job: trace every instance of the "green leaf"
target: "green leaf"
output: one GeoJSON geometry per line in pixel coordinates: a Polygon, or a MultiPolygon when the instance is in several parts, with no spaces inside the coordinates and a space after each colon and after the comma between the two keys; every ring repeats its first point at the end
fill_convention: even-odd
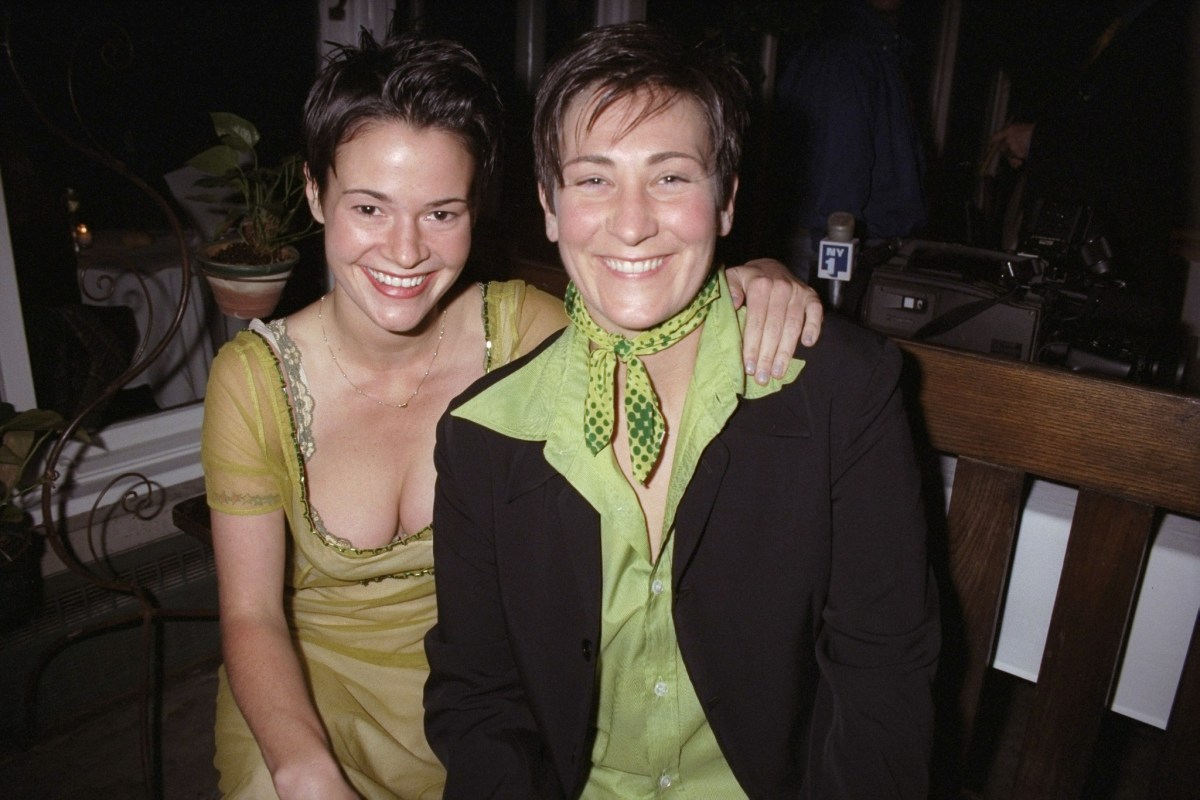
{"type": "Polygon", "coordinates": [[[34,431],[22,430],[13,430],[5,433],[3,439],[3,447],[0,447],[0,463],[22,464],[28,457],[35,444],[36,438],[34,431]]]}
{"type": "Polygon", "coordinates": [[[20,455],[10,446],[0,446],[0,466],[21,466],[24,462],[24,457],[20,455]]]}
{"type": "Polygon", "coordinates": [[[302,164],[299,154],[289,154],[275,167],[262,165],[254,148],[261,138],[254,124],[236,115],[226,112],[209,112],[221,144],[193,157],[188,163],[205,175],[194,183],[200,189],[230,191],[228,195],[219,198],[211,191],[200,193],[189,198],[214,206],[228,216],[214,238],[219,238],[230,231],[236,232],[242,240],[264,253],[273,253],[285,244],[301,239],[319,229],[308,215],[302,164]]]}
{"type": "Polygon", "coordinates": [[[37,409],[31,409],[17,414],[0,423],[0,435],[9,431],[51,431],[65,429],[65,422],[60,414],[54,411],[37,409]]]}
{"type": "Polygon", "coordinates": [[[193,199],[213,203],[220,203],[230,196],[230,189],[229,182],[224,176],[207,176],[196,180],[194,186],[202,188],[216,188],[225,190],[225,193],[220,195],[209,194],[199,195],[189,195],[189,199],[193,199]]]}
{"type": "Polygon", "coordinates": [[[210,112],[217,136],[230,147],[243,152],[250,151],[258,142],[260,138],[259,132],[253,124],[237,115],[226,112],[210,112]]]}
{"type": "Polygon", "coordinates": [[[233,148],[227,145],[216,145],[189,159],[188,164],[202,172],[215,176],[221,176],[238,169],[238,152],[233,148]]]}

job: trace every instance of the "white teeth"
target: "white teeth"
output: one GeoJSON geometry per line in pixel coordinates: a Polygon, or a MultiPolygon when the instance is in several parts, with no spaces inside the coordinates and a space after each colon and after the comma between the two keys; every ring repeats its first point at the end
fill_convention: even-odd
{"type": "Polygon", "coordinates": [[[428,275],[423,274],[419,276],[411,277],[399,277],[367,268],[367,272],[377,281],[390,287],[403,288],[413,288],[422,284],[428,275]]]}
{"type": "Polygon", "coordinates": [[[664,259],[660,257],[636,261],[632,261],[610,258],[605,258],[604,262],[609,269],[625,274],[638,274],[647,272],[655,269],[661,265],[664,259]]]}

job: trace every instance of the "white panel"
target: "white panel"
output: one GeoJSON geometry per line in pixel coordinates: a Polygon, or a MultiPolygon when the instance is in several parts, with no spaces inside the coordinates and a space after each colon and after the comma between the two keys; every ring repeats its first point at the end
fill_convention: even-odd
{"type": "MultiPolygon", "coordinates": [[[[1200,604],[1200,520],[1167,514],[1152,542],[1112,705],[1115,711],[1156,727],[1165,729],[1200,604]]],[[[1021,520],[993,667],[1032,681],[1037,678],[1062,568],[1077,494],[1076,490],[1045,481],[1034,481],[1021,520]]],[[[953,479],[954,458],[943,458],[942,467],[947,496],[953,479]]]]}
{"type": "Polygon", "coordinates": [[[21,410],[34,407],[36,400],[27,348],[14,259],[12,251],[2,175],[0,173],[0,397],[21,410]]]}

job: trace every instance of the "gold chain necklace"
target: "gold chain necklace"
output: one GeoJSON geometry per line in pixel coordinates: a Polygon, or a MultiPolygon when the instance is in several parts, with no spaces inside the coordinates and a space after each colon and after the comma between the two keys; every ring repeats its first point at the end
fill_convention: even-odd
{"type": "Polygon", "coordinates": [[[446,310],[442,311],[441,324],[434,353],[428,366],[413,392],[403,403],[393,403],[380,400],[366,393],[351,380],[342,367],[333,349],[328,340],[323,322],[323,306],[326,295],[323,295],[320,299],[318,307],[318,319],[323,340],[335,365],[342,376],[357,394],[373,402],[377,405],[399,409],[406,409],[409,405],[418,395],[426,379],[430,373],[438,356],[445,331],[446,310]]]}

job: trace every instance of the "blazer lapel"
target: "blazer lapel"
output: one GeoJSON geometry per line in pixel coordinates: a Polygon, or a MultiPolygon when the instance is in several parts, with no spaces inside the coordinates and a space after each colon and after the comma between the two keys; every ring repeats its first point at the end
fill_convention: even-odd
{"type": "Polygon", "coordinates": [[[555,542],[565,556],[563,560],[570,565],[578,597],[584,603],[588,618],[598,619],[601,589],[601,571],[599,515],[575,489],[544,459],[542,442],[521,443],[518,455],[513,459],[507,487],[507,500],[511,503],[523,495],[539,492],[544,495],[540,506],[546,511],[540,518],[528,520],[530,525],[545,526],[546,540],[555,542]]]}
{"type": "Polygon", "coordinates": [[[674,527],[673,582],[678,586],[701,540],[723,479],[729,466],[729,450],[719,436],[704,449],[693,476],[677,508],[674,527]]]}
{"type": "Polygon", "coordinates": [[[558,510],[557,530],[562,537],[574,575],[574,583],[578,590],[578,596],[583,604],[586,618],[595,620],[599,624],[602,584],[601,539],[599,515],[560,475],[560,485],[554,502],[558,510]]]}
{"type": "Polygon", "coordinates": [[[676,512],[673,577],[678,586],[703,538],[712,511],[730,466],[730,452],[726,443],[727,437],[744,437],[752,441],[779,438],[808,438],[811,430],[811,414],[806,393],[802,384],[791,395],[781,392],[750,400],[742,398],[723,430],[705,449],[676,512]]]}

